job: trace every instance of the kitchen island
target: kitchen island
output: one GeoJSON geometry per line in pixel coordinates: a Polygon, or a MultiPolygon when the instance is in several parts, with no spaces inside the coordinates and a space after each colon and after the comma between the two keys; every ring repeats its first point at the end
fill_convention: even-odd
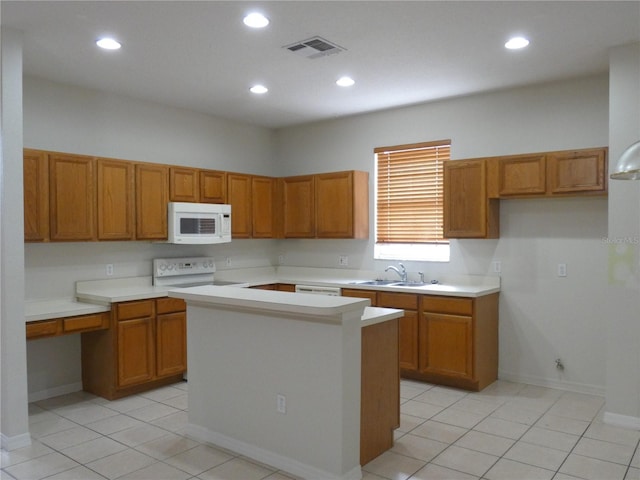
{"type": "Polygon", "coordinates": [[[399,425],[399,384],[397,354],[397,319],[404,312],[393,309],[369,309],[369,300],[224,287],[205,286],[169,291],[170,296],[185,299],[188,311],[189,417],[188,434],[194,437],[231,450],[304,478],[333,479],[357,479],[361,477],[361,458],[369,459],[370,455],[361,448],[381,430],[391,439],[383,449],[391,448],[393,428],[399,425]],[[391,412],[385,417],[376,411],[377,405],[391,412]],[[373,343],[368,336],[363,344],[364,331],[372,332],[373,343]],[[379,332],[374,328],[384,326],[389,328],[379,332]]]}

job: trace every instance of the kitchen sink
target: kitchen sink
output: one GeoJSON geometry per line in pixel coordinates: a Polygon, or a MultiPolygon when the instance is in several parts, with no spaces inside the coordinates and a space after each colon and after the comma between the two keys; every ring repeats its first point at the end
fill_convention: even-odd
{"type": "Polygon", "coordinates": [[[393,280],[371,280],[369,281],[361,281],[353,282],[353,284],[362,285],[379,285],[377,286],[393,285],[397,284],[397,281],[393,280]]]}
{"type": "Polygon", "coordinates": [[[420,287],[432,284],[430,283],[418,281],[412,281],[402,282],[395,280],[372,280],[370,281],[363,281],[353,282],[353,284],[361,285],[382,286],[412,287],[420,287]]]}

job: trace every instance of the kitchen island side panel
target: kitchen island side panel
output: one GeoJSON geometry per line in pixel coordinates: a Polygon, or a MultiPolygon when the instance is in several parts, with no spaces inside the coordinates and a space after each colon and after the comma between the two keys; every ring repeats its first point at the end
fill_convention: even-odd
{"type": "Polygon", "coordinates": [[[188,304],[189,424],[195,432],[206,432],[207,439],[226,448],[240,447],[243,451],[238,452],[304,477],[349,478],[352,473],[359,472],[360,420],[360,312],[345,315],[341,324],[304,321],[293,317],[220,308],[195,306],[188,304]],[[285,396],[286,413],[277,412],[277,395],[285,396]]]}

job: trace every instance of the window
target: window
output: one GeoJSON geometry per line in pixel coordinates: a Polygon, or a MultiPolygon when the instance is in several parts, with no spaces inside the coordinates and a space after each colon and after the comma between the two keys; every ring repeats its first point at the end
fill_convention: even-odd
{"type": "Polygon", "coordinates": [[[376,235],[375,258],[387,259],[449,261],[449,241],[443,238],[443,161],[450,159],[450,139],[441,141],[379,148],[374,149],[376,160],[376,235]]]}

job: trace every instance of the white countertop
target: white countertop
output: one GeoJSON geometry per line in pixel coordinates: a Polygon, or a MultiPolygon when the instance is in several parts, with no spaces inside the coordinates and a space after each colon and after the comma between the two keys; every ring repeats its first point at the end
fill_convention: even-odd
{"type": "Polygon", "coordinates": [[[183,289],[169,291],[169,296],[184,299],[187,303],[199,306],[226,307],[231,307],[243,310],[274,311],[289,314],[295,314],[316,317],[336,317],[345,312],[365,308],[361,318],[361,328],[393,319],[403,317],[404,311],[400,309],[370,307],[368,299],[359,299],[346,297],[303,294],[265,290],[251,290],[234,287],[212,286],[200,286],[183,289]]]}
{"type": "Polygon", "coordinates": [[[35,300],[25,302],[25,322],[31,322],[56,318],[69,317],[105,312],[110,310],[110,306],[99,305],[77,301],[69,298],[65,299],[57,299],[35,300]]]}
{"type": "Polygon", "coordinates": [[[398,309],[366,306],[362,318],[361,327],[365,327],[387,321],[393,319],[402,317],[404,314],[404,310],[398,309]]]}
{"type": "Polygon", "coordinates": [[[76,298],[80,301],[104,305],[126,301],[165,297],[171,287],[156,287],[153,284],[151,275],[144,277],[131,277],[115,279],[88,281],[81,281],[76,283],[76,298]]]}
{"type": "MultiPolygon", "coordinates": [[[[467,297],[472,298],[500,292],[500,277],[474,276],[450,276],[439,279],[441,283],[419,287],[409,287],[366,285],[355,283],[376,278],[376,272],[339,269],[293,267],[280,267],[261,267],[232,270],[221,270],[216,273],[216,280],[242,282],[249,286],[254,286],[277,283],[302,284],[306,285],[420,294],[467,297]]],[[[27,301],[25,305],[25,318],[26,322],[62,317],[95,313],[109,310],[111,304],[126,301],[166,297],[171,287],[154,287],[151,276],[115,278],[76,282],[76,298],[50,299],[27,301]]],[[[316,300],[325,303],[329,297],[317,296],[325,298],[316,300]]],[[[249,291],[256,293],[255,289],[249,291]]]]}
{"type": "Polygon", "coordinates": [[[313,286],[327,286],[343,288],[436,295],[468,297],[473,298],[499,292],[500,288],[500,277],[494,276],[466,275],[450,275],[439,278],[439,284],[428,284],[420,287],[408,286],[403,287],[399,286],[364,285],[356,282],[374,279],[381,274],[374,272],[365,272],[343,269],[289,267],[281,266],[276,269],[263,267],[232,270],[221,270],[216,273],[216,279],[247,282],[251,286],[272,283],[302,284],[313,286]]]}
{"type": "Polygon", "coordinates": [[[305,316],[320,317],[337,317],[346,312],[363,309],[371,303],[368,299],[362,299],[346,297],[305,294],[298,294],[269,290],[260,290],[223,286],[206,285],[188,288],[169,290],[169,296],[184,299],[188,305],[193,304],[201,306],[230,307],[234,309],[268,311],[305,316]]]}

